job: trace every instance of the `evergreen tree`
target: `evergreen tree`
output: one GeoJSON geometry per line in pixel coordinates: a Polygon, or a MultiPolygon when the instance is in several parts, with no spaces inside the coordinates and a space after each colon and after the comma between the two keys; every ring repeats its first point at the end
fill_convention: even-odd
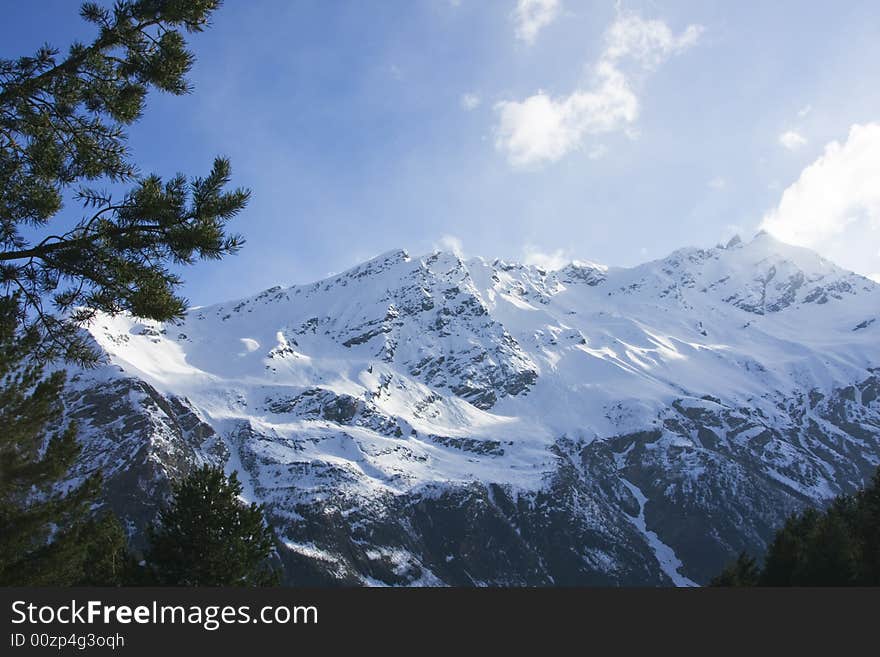
{"type": "Polygon", "coordinates": [[[735,587],[754,586],[758,583],[761,571],[758,567],[754,558],[748,556],[745,552],[741,552],[737,559],[726,567],[721,574],[712,579],[709,586],[722,587],[735,587]]]}
{"type": "Polygon", "coordinates": [[[157,521],[150,533],[150,546],[146,555],[147,566],[158,584],[173,586],[260,586],[276,583],[277,577],[268,562],[273,551],[274,541],[273,531],[264,523],[263,507],[255,504],[246,505],[240,499],[242,487],[235,473],[227,478],[221,469],[205,466],[176,485],[170,502],[160,510],[157,521]]]}
{"type": "Polygon", "coordinates": [[[33,361],[33,352],[41,337],[34,328],[22,332],[17,329],[17,298],[0,298],[0,426],[3,430],[0,434],[0,585],[35,585],[120,584],[125,562],[125,537],[117,521],[110,515],[95,520],[90,514],[92,503],[100,487],[100,475],[95,475],[63,492],[57,490],[79,452],[75,424],[63,425],[60,395],[65,379],[63,372],[57,371],[45,376],[41,365],[33,361]]]}
{"type": "Polygon", "coordinates": [[[768,550],[760,580],[762,584],[769,586],[795,586],[801,578],[801,572],[804,566],[808,540],[816,533],[816,529],[821,513],[815,509],[808,508],[801,515],[796,514],[788,518],[782,528],[778,530],[768,550]]]}
{"type": "Polygon", "coordinates": [[[859,527],[853,523],[853,514],[855,499],[851,496],[841,496],[821,515],[812,534],[808,536],[802,567],[797,570],[796,585],[811,586],[847,586],[858,584],[857,549],[859,527]]]}
{"type": "Polygon", "coordinates": [[[133,584],[139,570],[136,560],[128,549],[127,537],[122,526],[114,514],[107,512],[84,523],[78,536],[73,537],[76,545],[84,545],[86,550],[83,572],[76,584],[80,586],[129,586],[133,584]]]}
{"type": "Polygon", "coordinates": [[[857,540],[857,582],[867,586],[880,586],[880,468],[878,468],[870,485],[855,495],[855,508],[853,514],[853,524],[859,528],[857,540]]]}
{"type": "Polygon", "coordinates": [[[835,499],[824,512],[812,508],[790,517],[777,532],[767,552],[762,570],[757,568],[754,560],[742,555],[710,583],[715,586],[880,586],[880,468],[869,485],[854,495],[842,495],[835,499]]]}
{"type": "Polygon", "coordinates": [[[220,0],[132,0],[116,2],[112,11],[90,1],[82,5],[80,15],[97,28],[97,36],[90,44],[74,43],[65,56],[45,45],[32,56],[0,61],[0,288],[21,294],[20,323],[37,330],[41,338],[32,347],[42,359],[61,356],[75,363],[93,363],[98,356],[77,327],[99,310],[111,313],[125,311],[158,321],[181,316],[187,303],[175,293],[181,281],[171,268],[206,258],[218,258],[236,251],[242,243],[240,236],[227,234],[226,223],[248,203],[248,190],[224,191],[230,179],[229,160],[217,158],[208,177],[189,180],[181,174],[165,181],[154,175],[141,176],[127,151],[125,127],[140,118],[150,88],[178,95],[191,90],[185,77],[193,62],[182,32],[202,32],[220,0]],[[59,217],[65,196],[81,200],[86,215],[74,222],[68,217],[59,217]],[[97,181],[109,184],[132,183],[134,187],[120,197],[86,186],[97,181]]]}

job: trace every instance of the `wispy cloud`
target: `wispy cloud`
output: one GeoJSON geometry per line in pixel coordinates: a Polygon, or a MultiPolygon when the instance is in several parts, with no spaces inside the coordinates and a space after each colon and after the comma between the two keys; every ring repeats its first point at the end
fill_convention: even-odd
{"type": "Polygon", "coordinates": [[[708,181],[708,186],[712,189],[719,190],[723,189],[727,186],[727,182],[725,178],[717,176],[708,181]]]}
{"type": "Polygon", "coordinates": [[[573,92],[569,96],[554,97],[541,90],[521,101],[504,101],[496,105],[498,120],[495,131],[497,149],[505,153],[512,166],[529,166],[556,161],[582,146],[587,136],[631,129],[639,114],[639,100],[626,65],[632,65],[643,72],[653,70],[671,56],[686,50],[696,43],[703,28],[692,24],[677,36],[662,20],[645,20],[635,13],[621,13],[605,32],[605,48],[592,69],[590,84],[573,92]]]}
{"type": "Polygon", "coordinates": [[[704,30],[702,26],[694,24],[688,26],[683,32],[676,36],[663,20],[645,20],[635,12],[622,12],[606,32],[606,47],[601,60],[613,63],[629,57],[641,63],[645,68],[653,69],[660,65],[670,56],[681,52],[695,45],[704,30]]]}
{"type": "Polygon", "coordinates": [[[728,241],[736,236],[740,236],[744,234],[744,230],[742,226],[738,224],[731,224],[733,223],[725,225],[722,235],[724,241],[728,241]]]}
{"type": "Polygon", "coordinates": [[[880,124],[871,123],[863,125],[852,125],[846,143],[832,142],[826,146],[823,155],[803,170],[798,180],[784,191],[778,206],[764,217],[762,227],[786,242],[813,248],[859,225],[873,232],[880,230],[880,129],[880,124]]]}
{"type": "Polygon", "coordinates": [[[460,106],[466,111],[472,111],[481,105],[481,97],[475,93],[464,93],[460,99],[460,106]]]}
{"type": "Polygon", "coordinates": [[[778,140],[781,145],[787,149],[792,151],[804,146],[807,142],[806,138],[794,130],[788,130],[780,135],[778,140]]]}
{"type": "Polygon", "coordinates": [[[516,26],[515,31],[516,37],[530,45],[534,43],[540,31],[555,20],[558,16],[560,11],[560,0],[518,0],[513,16],[516,26]]]}
{"type": "Polygon", "coordinates": [[[553,251],[547,252],[534,245],[526,245],[523,250],[523,263],[530,265],[537,266],[550,271],[558,270],[570,263],[572,259],[570,252],[562,249],[557,249],[553,251]]]}
{"type": "Polygon", "coordinates": [[[464,257],[463,243],[461,239],[453,235],[446,234],[442,236],[434,246],[435,250],[450,252],[461,258],[464,257]]]}

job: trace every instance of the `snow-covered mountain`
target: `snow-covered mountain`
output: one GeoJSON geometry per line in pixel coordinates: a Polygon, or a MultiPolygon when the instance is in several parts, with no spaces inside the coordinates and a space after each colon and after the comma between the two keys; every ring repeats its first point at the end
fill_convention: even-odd
{"type": "Polygon", "coordinates": [[[438,253],[418,258],[396,250],[313,285],[272,288],[250,298],[191,310],[183,321],[163,325],[123,316],[98,318],[89,329],[112,364],[72,375],[67,404],[83,426],[82,471],[101,467],[108,481],[108,503],[127,519],[135,539],[171,480],[206,460],[240,472],[249,499],[266,503],[289,581],[304,584],[478,585],[703,584],[742,548],[757,554],[789,512],[862,485],[880,462],[880,286],[804,250],[761,235],[707,250],[690,248],[628,270],[577,262],[558,270],[438,253]]]}

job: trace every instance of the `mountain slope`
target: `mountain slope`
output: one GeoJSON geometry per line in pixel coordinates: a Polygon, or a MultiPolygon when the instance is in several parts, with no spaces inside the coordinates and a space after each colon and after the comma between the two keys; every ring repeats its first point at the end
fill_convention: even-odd
{"type": "Polygon", "coordinates": [[[759,551],[789,512],[862,485],[880,460],[880,286],[806,251],[762,235],[711,249],[681,249],[666,258],[626,270],[576,262],[558,271],[439,253],[416,259],[398,250],[315,284],[274,289],[234,302],[193,309],[182,322],[162,325],[122,316],[99,318],[89,329],[113,365],[77,375],[69,394],[70,407],[86,421],[83,472],[102,465],[111,482],[110,503],[127,517],[135,536],[167,482],[203,460],[241,471],[248,497],[267,504],[291,582],[356,584],[686,584],[706,582],[737,550],[759,551]]]}

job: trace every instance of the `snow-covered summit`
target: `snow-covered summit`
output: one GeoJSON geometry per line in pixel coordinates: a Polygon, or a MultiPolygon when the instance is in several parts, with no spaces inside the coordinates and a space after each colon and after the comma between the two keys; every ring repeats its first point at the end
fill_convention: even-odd
{"type": "MultiPolygon", "coordinates": [[[[77,387],[106,386],[106,377],[137,382],[165,400],[176,400],[213,438],[192,448],[198,459],[219,460],[246,473],[249,495],[268,504],[303,555],[311,532],[290,519],[329,501],[376,519],[403,500],[433,499],[472,487],[536,500],[565,481],[563,498],[580,490],[566,517],[598,541],[576,566],[624,582],[613,567],[640,542],[660,560],[656,576],[682,582],[658,525],[681,544],[685,530],[671,522],[677,508],[696,515],[685,533],[715,531],[712,565],[734,548],[760,541],[778,514],[765,505],[797,506],[796,500],[822,500],[857,483],[880,459],[880,401],[871,392],[880,362],[880,285],[836,266],[812,252],[761,235],[710,249],[686,248],[634,268],[614,268],[579,260],[555,271],[522,264],[437,252],[416,258],[398,249],[313,284],[271,288],[249,298],[194,309],[178,323],[158,324],[124,316],[97,318],[90,330],[113,364],[112,369],[78,375],[77,387]],[[745,501],[762,507],[761,519],[741,540],[730,537],[728,525],[710,527],[712,514],[742,514],[745,501]]],[[[710,569],[697,557],[678,556],[697,581],[710,569]]],[[[169,402],[158,403],[155,422],[181,422],[169,402]]],[[[397,546],[399,560],[419,560],[417,548],[397,546]]],[[[452,575],[441,576],[434,565],[428,570],[441,581],[459,581],[452,575]]],[[[635,582],[649,580],[626,565],[635,582]]]]}

